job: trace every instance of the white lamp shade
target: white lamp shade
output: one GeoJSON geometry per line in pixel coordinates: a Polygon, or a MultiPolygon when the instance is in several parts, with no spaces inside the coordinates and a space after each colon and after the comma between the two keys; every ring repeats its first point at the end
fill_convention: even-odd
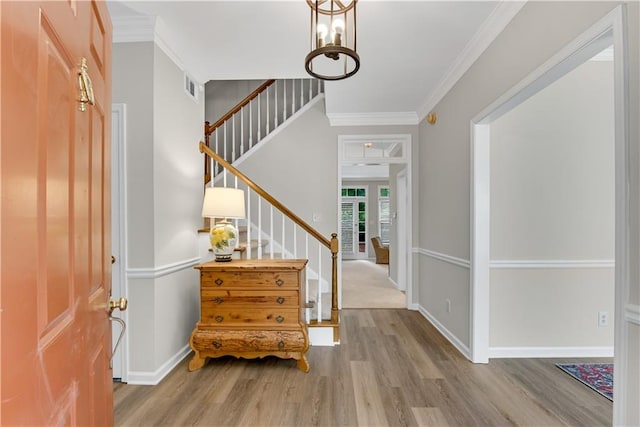
{"type": "Polygon", "coordinates": [[[206,187],[202,211],[202,216],[212,218],[245,218],[245,209],[244,192],[240,189],[220,187],[206,187]]]}

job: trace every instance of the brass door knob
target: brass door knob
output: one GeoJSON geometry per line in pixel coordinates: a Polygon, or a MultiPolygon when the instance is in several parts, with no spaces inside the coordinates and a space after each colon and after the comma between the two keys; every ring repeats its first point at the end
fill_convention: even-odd
{"type": "Polygon", "coordinates": [[[109,314],[111,314],[116,308],[120,310],[121,311],[125,311],[128,305],[128,301],[125,297],[121,297],[116,301],[111,298],[109,301],[109,314]]]}

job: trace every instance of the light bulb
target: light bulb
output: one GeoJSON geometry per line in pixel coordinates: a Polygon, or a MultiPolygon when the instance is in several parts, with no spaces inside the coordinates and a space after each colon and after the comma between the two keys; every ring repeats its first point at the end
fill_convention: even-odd
{"type": "Polygon", "coordinates": [[[335,19],[332,23],[332,40],[335,46],[341,46],[342,42],[342,37],[344,30],[344,21],[340,19],[335,19]]]}
{"type": "Polygon", "coordinates": [[[328,29],[326,25],[322,24],[318,24],[317,27],[317,46],[320,47],[324,47],[325,43],[325,39],[328,32],[328,29]]]}
{"type": "Polygon", "coordinates": [[[332,26],[333,31],[337,32],[338,33],[342,33],[344,30],[344,22],[343,20],[338,18],[333,21],[332,26]]]}

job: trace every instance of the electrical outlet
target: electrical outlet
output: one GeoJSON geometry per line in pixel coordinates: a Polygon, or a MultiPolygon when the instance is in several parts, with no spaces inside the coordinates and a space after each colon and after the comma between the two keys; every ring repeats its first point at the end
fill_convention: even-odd
{"type": "Polygon", "coordinates": [[[447,313],[451,313],[451,301],[448,299],[445,300],[446,306],[446,311],[447,313]]]}
{"type": "Polygon", "coordinates": [[[606,311],[599,311],[598,314],[598,325],[599,327],[603,327],[608,326],[608,312],[606,311]]]}

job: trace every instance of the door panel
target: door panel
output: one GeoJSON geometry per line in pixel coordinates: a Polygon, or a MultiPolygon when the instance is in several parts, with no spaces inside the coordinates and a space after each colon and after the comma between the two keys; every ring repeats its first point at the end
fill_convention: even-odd
{"type": "Polygon", "coordinates": [[[102,106],[110,105],[111,27],[105,3],[71,1],[0,2],[2,122],[0,157],[0,277],[2,310],[0,319],[1,425],[112,425],[112,391],[109,361],[111,350],[110,323],[106,312],[110,286],[109,157],[110,117],[102,106]],[[97,104],[79,112],[78,69],[82,57],[87,58],[97,104]]]}
{"type": "Polygon", "coordinates": [[[367,225],[367,202],[363,199],[353,199],[343,198],[341,202],[342,219],[341,230],[341,251],[344,259],[367,258],[367,238],[368,234],[367,225]]]}
{"type": "Polygon", "coordinates": [[[343,257],[349,258],[355,256],[354,227],[354,204],[351,202],[342,202],[341,205],[342,218],[341,219],[342,223],[341,228],[341,250],[343,257]]]}

